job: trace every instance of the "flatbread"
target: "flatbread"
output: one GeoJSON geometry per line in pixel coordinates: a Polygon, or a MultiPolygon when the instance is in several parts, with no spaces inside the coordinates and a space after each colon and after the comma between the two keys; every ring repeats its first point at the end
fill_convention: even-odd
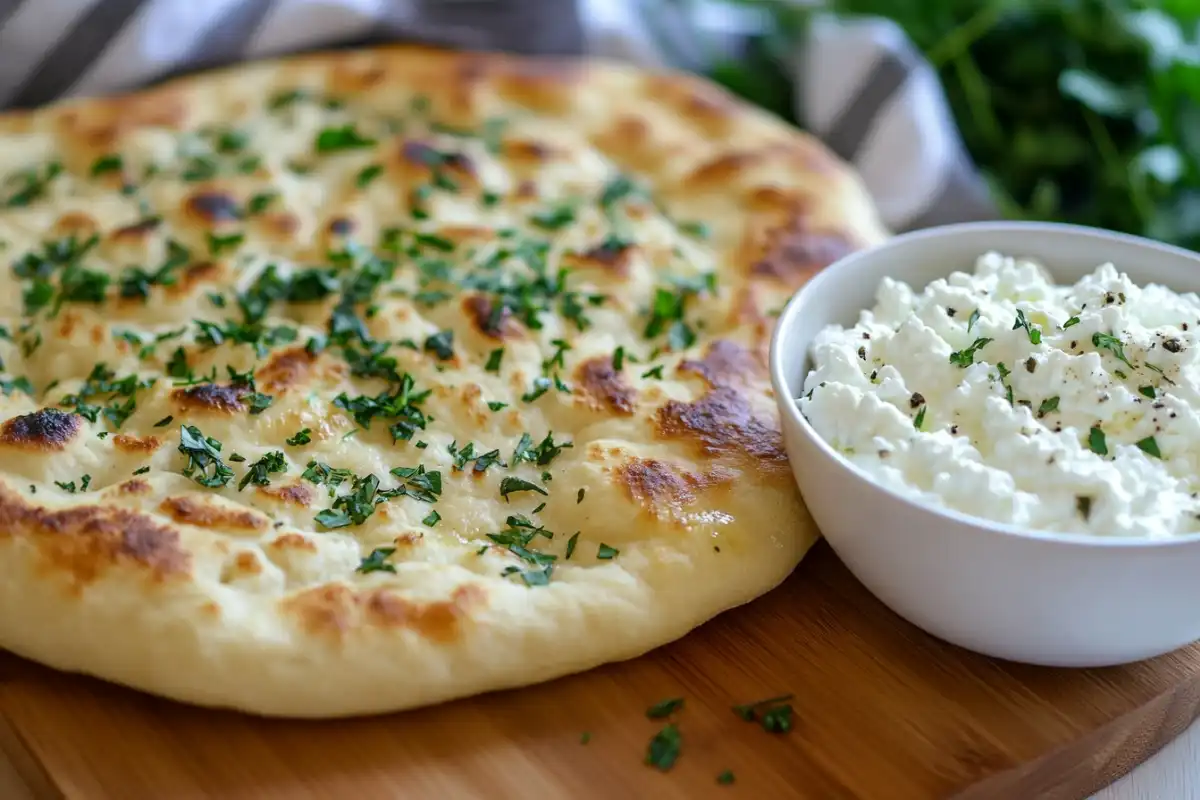
{"type": "Polygon", "coordinates": [[[395,47],[299,57],[195,76],[131,96],[82,101],[0,118],[0,240],[11,267],[3,272],[0,456],[0,645],[31,659],[189,702],[278,716],[327,717],[389,711],[535,682],[641,654],[778,585],[818,535],[792,485],[764,363],[773,314],[808,274],[885,235],[858,180],[818,143],[696,78],[613,65],[395,47]]]}

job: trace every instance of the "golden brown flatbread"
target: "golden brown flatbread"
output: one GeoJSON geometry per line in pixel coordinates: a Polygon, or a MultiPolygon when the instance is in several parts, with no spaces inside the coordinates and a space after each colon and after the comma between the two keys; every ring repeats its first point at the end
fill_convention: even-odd
{"type": "Polygon", "coordinates": [[[640,654],[777,585],[817,537],[792,484],[764,363],[773,314],[808,274],[885,235],[858,180],[818,143],[699,79],[613,65],[395,47],[300,57],[205,74],[125,97],[79,101],[0,118],[0,245],[5,259],[0,338],[0,645],[38,661],[187,701],[273,715],[321,717],[389,711],[538,681],[640,654]]]}

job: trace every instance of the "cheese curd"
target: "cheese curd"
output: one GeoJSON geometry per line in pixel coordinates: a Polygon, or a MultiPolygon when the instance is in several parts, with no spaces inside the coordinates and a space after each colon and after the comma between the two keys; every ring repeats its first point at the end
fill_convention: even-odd
{"type": "Polygon", "coordinates": [[[1039,530],[1164,539],[1200,531],[1200,366],[1197,362],[1200,298],[1155,285],[1140,287],[1108,263],[1071,286],[1059,286],[1040,264],[990,252],[978,259],[973,273],[957,272],[920,290],[887,278],[879,286],[874,309],[863,311],[855,327],[829,326],[817,336],[799,407],[819,435],[879,483],[916,500],[978,517],[1039,530]]]}

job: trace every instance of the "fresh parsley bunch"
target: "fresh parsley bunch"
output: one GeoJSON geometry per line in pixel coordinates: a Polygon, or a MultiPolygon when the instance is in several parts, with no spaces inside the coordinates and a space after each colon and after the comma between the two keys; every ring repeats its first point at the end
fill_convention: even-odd
{"type": "Polygon", "coordinates": [[[819,7],[782,0],[726,0],[729,4],[758,10],[764,27],[737,59],[721,59],[708,67],[710,76],[736,93],[793,121],[793,90],[784,59],[794,51],[813,12],[822,10],[841,16],[868,15],[888,17],[900,25],[938,71],[967,148],[987,178],[1001,212],[1012,218],[1064,221],[1125,231],[1200,250],[1200,3],[1191,0],[830,0],[819,7]]]}

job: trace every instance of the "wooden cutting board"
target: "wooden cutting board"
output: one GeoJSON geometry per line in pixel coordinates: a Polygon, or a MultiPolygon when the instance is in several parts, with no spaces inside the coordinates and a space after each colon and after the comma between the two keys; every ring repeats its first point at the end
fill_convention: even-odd
{"type": "MultiPolygon", "coordinates": [[[[1200,645],[1131,667],[1085,671],[1024,667],[979,657],[933,639],[896,617],[868,594],[821,543],[782,587],[748,606],[727,613],[683,639],[642,658],[528,689],[495,694],[404,714],[328,723],[272,721],[178,705],[81,677],[60,674],[4,654],[0,661],[0,746],[33,797],[150,799],[173,798],[609,798],[783,797],[840,798],[1084,798],[1148,758],[1200,714],[1200,645]],[[646,709],[658,700],[680,695],[686,703],[673,717],[683,738],[681,756],[666,774],[642,764],[648,742],[665,722],[646,719],[646,709]],[[772,733],[733,714],[730,706],[785,693],[794,693],[795,725],[789,733],[772,733]],[[729,786],[716,781],[726,769],[735,775],[729,786]]],[[[5,789],[0,768],[0,795],[14,797],[17,788],[5,789]]]]}

